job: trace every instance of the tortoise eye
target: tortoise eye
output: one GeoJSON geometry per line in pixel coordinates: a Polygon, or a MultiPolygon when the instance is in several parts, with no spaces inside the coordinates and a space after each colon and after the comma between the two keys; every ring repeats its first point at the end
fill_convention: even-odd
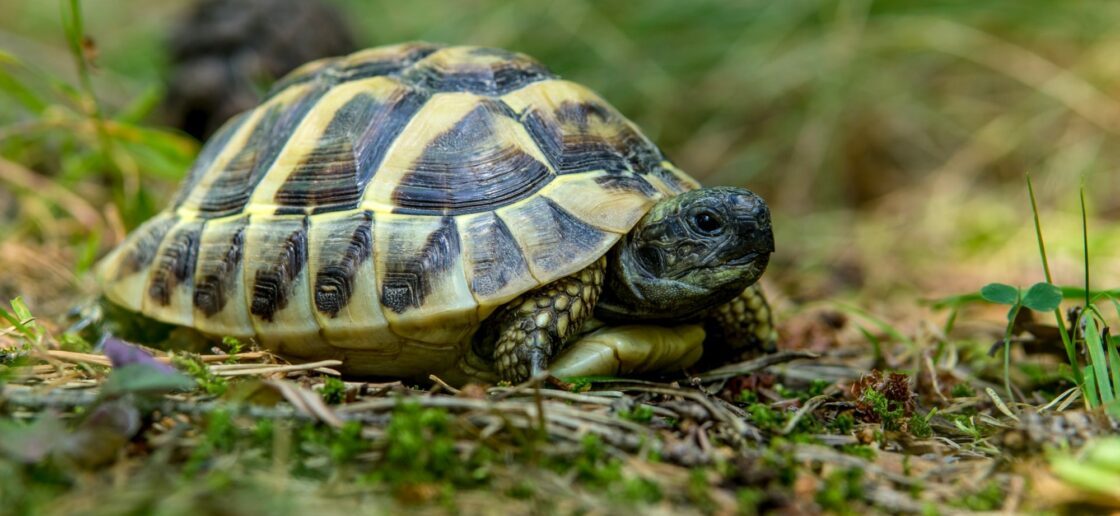
{"type": "Polygon", "coordinates": [[[708,211],[703,211],[693,215],[693,224],[700,232],[711,235],[717,234],[722,230],[723,225],[719,218],[714,214],[708,211]]]}

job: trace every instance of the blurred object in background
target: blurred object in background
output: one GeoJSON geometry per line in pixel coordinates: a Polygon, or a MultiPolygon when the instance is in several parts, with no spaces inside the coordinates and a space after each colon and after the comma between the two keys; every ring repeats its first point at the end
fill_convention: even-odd
{"type": "Polygon", "coordinates": [[[272,81],[304,63],[319,58],[349,53],[356,49],[350,31],[336,9],[317,0],[200,0],[173,30],[170,40],[171,66],[169,73],[168,93],[165,103],[170,123],[201,140],[206,138],[231,116],[257,104],[262,93],[272,81]]]}

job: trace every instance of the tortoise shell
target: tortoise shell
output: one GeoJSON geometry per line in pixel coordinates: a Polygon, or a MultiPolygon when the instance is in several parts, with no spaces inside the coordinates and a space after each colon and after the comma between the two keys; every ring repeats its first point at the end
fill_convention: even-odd
{"type": "Polygon", "coordinates": [[[228,121],[204,147],[170,206],[136,230],[100,263],[99,274],[106,298],[126,309],[213,335],[252,338],[281,353],[308,358],[339,358],[355,373],[407,376],[437,371],[457,360],[481,322],[499,306],[532,289],[579,271],[607,252],[656,201],[696,187],[698,183],[674,167],[636,127],[590,90],[559,78],[528,56],[495,49],[412,43],[364,50],[348,56],[310,62],[279,81],[260,105],[228,121]]]}

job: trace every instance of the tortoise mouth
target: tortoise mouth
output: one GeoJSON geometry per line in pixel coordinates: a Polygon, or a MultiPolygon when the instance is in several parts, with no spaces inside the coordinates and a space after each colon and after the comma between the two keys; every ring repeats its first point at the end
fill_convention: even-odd
{"type": "Polygon", "coordinates": [[[726,266],[737,267],[749,266],[753,265],[758,267],[764,269],[768,263],[771,253],[749,252],[739,257],[725,262],[724,263],[711,266],[713,268],[728,267],[726,266]]]}

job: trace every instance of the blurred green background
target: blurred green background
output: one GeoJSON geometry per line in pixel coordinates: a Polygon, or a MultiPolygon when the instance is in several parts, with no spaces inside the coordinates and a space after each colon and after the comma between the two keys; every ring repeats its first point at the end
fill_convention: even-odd
{"type": "MultiPolygon", "coordinates": [[[[849,291],[877,298],[900,292],[930,297],[974,289],[987,281],[1024,282],[1041,279],[1024,183],[1027,172],[1035,178],[1059,282],[1077,282],[1081,276],[1077,186],[1084,179],[1089,192],[1091,248],[1101,281],[1116,281],[1115,222],[1120,205],[1120,3],[1108,1],[843,1],[821,0],[741,1],[694,0],[517,2],[493,0],[336,0],[361,47],[418,39],[510,48],[536,57],[564,77],[591,86],[642,127],[678,165],[707,184],[749,185],[769,200],[776,215],[778,250],[769,278],[785,296],[802,301],[849,291]]],[[[23,245],[54,245],[60,259],[88,263],[127,228],[160,208],[195,149],[189,140],[161,131],[118,146],[133,164],[115,173],[96,159],[97,146],[46,131],[23,130],[57,115],[13,102],[8,88],[0,105],[0,155],[85,200],[104,215],[97,241],[88,241],[89,225],[45,220],[68,211],[44,190],[0,182],[0,238],[23,245]],[[122,205],[118,221],[104,207],[122,205]]],[[[145,128],[165,86],[168,30],[189,4],[185,1],[92,0],[83,2],[85,31],[95,42],[92,84],[105,114],[145,128]]],[[[43,0],[0,0],[0,49],[11,58],[0,64],[35,90],[47,87],[40,75],[80,84],[63,28],[65,3],[43,0]]]]}

